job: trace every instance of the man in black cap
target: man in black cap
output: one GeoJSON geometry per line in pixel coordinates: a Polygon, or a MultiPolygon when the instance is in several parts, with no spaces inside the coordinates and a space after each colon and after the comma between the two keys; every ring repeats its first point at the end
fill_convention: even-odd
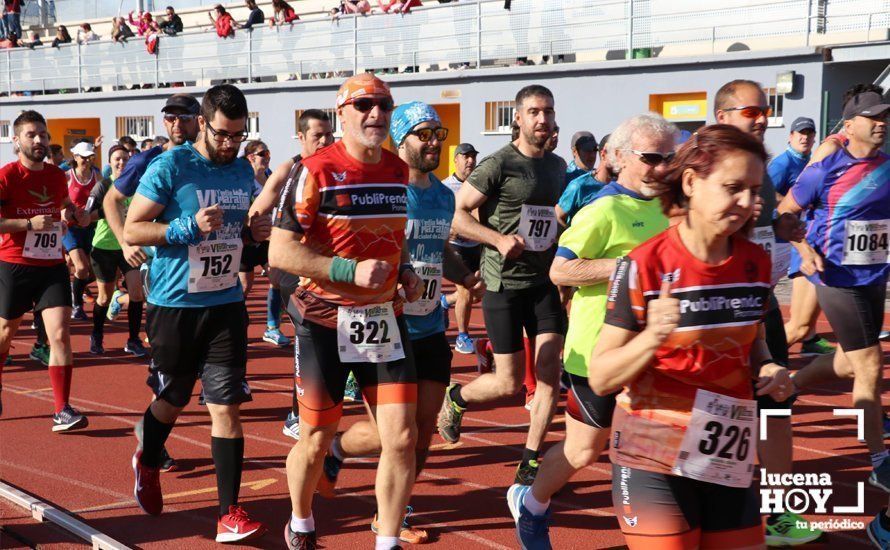
{"type": "MultiPolygon", "coordinates": [[[[458,285],[455,293],[448,295],[443,294],[442,305],[446,312],[446,326],[447,324],[447,310],[453,305],[455,309],[455,317],[458,328],[458,335],[455,344],[455,350],[463,354],[471,354],[475,351],[473,343],[468,331],[472,301],[470,292],[462,286],[458,285]]],[[[454,160],[455,172],[441,182],[457,194],[463,183],[475,169],[478,152],[471,143],[460,143],[455,150],[454,160]]],[[[452,233],[450,243],[460,255],[465,266],[473,272],[478,272],[480,265],[481,253],[480,242],[464,238],[452,233]]]]}
{"type": "Polygon", "coordinates": [[[777,193],[783,196],[786,194],[808,162],[815,142],[816,129],[814,121],[810,118],[804,117],[797,117],[791,125],[787,149],[781,154],[775,157],[768,167],[769,174],[773,181],[777,193]]]}
{"type": "MultiPolygon", "coordinates": [[[[109,226],[120,244],[126,262],[135,267],[140,267],[148,258],[143,247],[129,245],[124,238],[123,231],[127,206],[150,162],[166,150],[195,140],[198,133],[198,124],[197,117],[201,106],[194,97],[188,94],[174,94],[168,98],[162,110],[165,128],[170,140],[162,146],[156,146],[132,156],[121,174],[107,192],[102,202],[105,218],[109,226]]],[[[161,471],[171,471],[176,468],[176,464],[164,448],[161,471]]],[[[131,302],[128,311],[128,315],[141,315],[142,302],[131,302]]],[[[156,395],[159,388],[155,374],[150,372],[148,384],[156,395]]]]}
{"type": "Polygon", "coordinates": [[[570,182],[576,178],[593,171],[596,161],[598,148],[596,139],[592,133],[588,131],[578,131],[573,134],[571,141],[571,151],[574,159],[568,164],[567,170],[566,181],[570,182]]]}
{"type": "Polygon", "coordinates": [[[571,218],[585,205],[592,200],[601,189],[613,179],[610,172],[605,148],[609,135],[604,136],[598,146],[593,135],[589,132],[576,132],[572,139],[572,150],[574,159],[570,165],[567,174],[567,185],[556,207],[557,219],[561,226],[566,227],[571,222],[571,218]],[[579,176],[572,178],[572,166],[580,167],[577,171],[579,176]],[[595,169],[595,163],[598,152],[601,158],[599,166],[595,169]]]}

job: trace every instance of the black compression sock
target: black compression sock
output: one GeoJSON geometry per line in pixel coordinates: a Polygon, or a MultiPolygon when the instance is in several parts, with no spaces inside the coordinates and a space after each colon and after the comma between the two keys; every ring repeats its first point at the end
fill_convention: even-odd
{"type": "Polygon", "coordinates": [[[147,467],[158,468],[161,462],[164,445],[173,427],[173,424],[165,424],[161,422],[154,416],[150,408],[146,410],[143,419],[143,439],[142,443],[143,447],[141,463],[147,467]]]}
{"type": "Polygon", "coordinates": [[[101,338],[104,333],[104,328],[106,317],[109,307],[109,305],[100,305],[98,301],[94,304],[93,313],[93,334],[101,338]]]}
{"type": "Polygon", "coordinates": [[[231,439],[211,437],[211,451],[216,471],[219,502],[219,515],[222,516],[228,513],[230,505],[237,505],[242,473],[244,449],[244,438],[231,439]]]}
{"type": "Polygon", "coordinates": [[[42,317],[42,312],[37,312],[34,317],[34,321],[36,332],[36,343],[42,346],[47,346],[48,339],[42,317]]]}
{"type": "Polygon", "coordinates": [[[537,460],[539,456],[539,451],[533,450],[524,447],[522,458],[522,463],[527,463],[533,460],[537,460]]]}
{"type": "Polygon", "coordinates": [[[140,340],[139,336],[141,324],[143,308],[143,302],[137,302],[130,300],[128,307],[128,318],[129,340],[140,340]]]}
{"type": "Polygon", "coordinates": [[[72,294],[73,302],[75,306],[83,306],[83,293],[85,289],[88,284],[88,280],[75,277],[72,283],[72,294]]]}
{"type": "Polygon", "coordinates": [[[464,409],[468,407],[468,403],[461,397],[460,391],[462,386],[459,384],[455,384],[451,389],[449,393],[452,401],[458,406],[464,409]]]}

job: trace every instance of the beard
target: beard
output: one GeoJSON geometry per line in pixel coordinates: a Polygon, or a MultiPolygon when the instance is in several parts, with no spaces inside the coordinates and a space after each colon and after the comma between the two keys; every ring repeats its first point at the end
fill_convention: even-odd
{"type": "Polygon", "coordinates": [[[210,139],[209,133],[205,133],[204,138],[204,143],[209,155],[210,160],[215,164],[224,165],[230,164],[235,160],[238,150],[237,148],[234,148],[230,151],[222,151],[214,140],[210,139]]]}
{"type": "Polygon", "coordinates": [[[32,162],[37,163],[43,162],[45,161],[48,149],[43,146],[39,146],[31,145],[29,148],[19,143],[19,149],[22,155],[32,162]]]}
{"type": "Polygon", "coordinates": [[[552,132],[547,127],[543,128],[547,133],[542,137],[539,137],[535,134],[535,130],[541,128],[533,127],[529,129],[522,127],[520,131],[527,142],[532,145],[539,148],[544,148],[545,145],[550,138],[552,132]]]}
{"type": "Polygon", "coordinates": [[[429,159],[424,154],[428,152],[433,152],[433,148],[421,147],[416,149],[406,148],[407,158],[407,164],[412,168],[419,170],[424,173],[432,172],[438,168],[440,163],[440,148],[437,148],[435,158],[429,159]]]}

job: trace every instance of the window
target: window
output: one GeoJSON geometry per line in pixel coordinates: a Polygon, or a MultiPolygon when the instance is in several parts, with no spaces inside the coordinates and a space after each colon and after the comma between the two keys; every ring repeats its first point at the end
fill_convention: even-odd
{"type": "Polygon", "coordinates": [[[507,134],[511,134],[511,127],[514,117],[514,102],[509,100],[507,101],[491,101],[485,103],[485,126],[484,133],[507,134]]]}
{"type": "Polygon", "coordinates": [[[124,116],[116,118],[117,137],[129,136],[138,141],[146,139],[151,139],[155,138],[154,116],[124,116]]]}
{"type": "MultiPolygon", "coordinates": [[[[321,110],[329,117],[335,138],[342,138],[342,128],[335,108],[322,108],[321,110]]],[[[299,131],[299,120],[304,110],[295,110],[295,130],[294,139],[296,139],[296,135],[299,131]]]]}
{"type": "Polygon", "coordinates": [[[7,143],[12,141],[12,133],[11,122],[8,120],[0,120],[0,143],[7,143]]]}
{"type": "Polygon", "coordinates": [[[248,140],[260,140],[259,119],[259,112],[249,112],[247,122],[248,140]]]}
{"type": "Polygon", "coordinates": [[[768,127],[779,127],[783,126],[783,112],[784,94],[779,94],[774,87],[764,89],[769,105],[772,109],[772,116],[768,118],[768,127]]]}

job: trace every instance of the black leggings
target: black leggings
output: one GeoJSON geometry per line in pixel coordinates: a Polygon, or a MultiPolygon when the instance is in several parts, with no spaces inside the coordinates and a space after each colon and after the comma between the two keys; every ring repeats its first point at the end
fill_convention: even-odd
{"type": "Polygon", "coordinates": [[[884,316],[886,292],[886,282],[877,284],[857,287],[833,287],[817,285],[816,289],[818,301],[834,332],[843,351],[852,351],[869,348],[878,344],[884,316]]]}

